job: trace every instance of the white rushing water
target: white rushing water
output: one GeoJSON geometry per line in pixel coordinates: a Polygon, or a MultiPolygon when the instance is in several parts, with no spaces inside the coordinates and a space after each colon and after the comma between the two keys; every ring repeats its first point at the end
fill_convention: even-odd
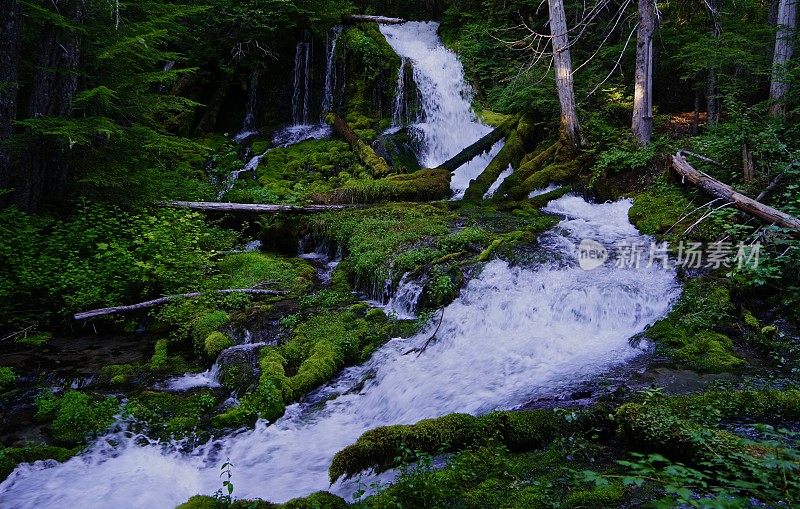
{"type": "MultiPolygon", "coordinates": [[[[228,458],[233,464],[234,496],[282,501],[328,488],[327,469],[334,454],[369,429],[382,425],[407,423],[455,412],[480,414],[496,409],[515,408],[537,397],[562,391],[626,362],[640,353],[627,340],[666,313],[680,291],[673,272],[658,266],[623,269],[608,263],[592,271],[583,271],[576,263],[576,245],[587,237],[610,247],[618,241],[646,241],[627,220],[630,200],[597,205],[569,195],[550,202],[546,210],[565,217],[554,230],[541,235],[540,243],[548,262],[529,267],[513,266],[502,260],[491,261],[464,287],[459,298],[446,307],[437,337],[420,356],[401,354],[427,340],[430,330],[406,340],[396,339],[379,348],[367,364],[347,369],[317,395],[311,403],[290,405],[285,416],[270,426],[261,421],[254,429],[227,436],[187,454],[171,444],[159,444],[118,434],[98,440],[90,450],[63,463],[43,462],[20,466],[0,486],[0,507],[27,509],[48,507],[137,508],[171,508],[197,493],[213,494],[220,485],[219,468],[228,458]]],[[[335,484],[332,490],[347,497],[355,488],[353,484],[335,484]]]]}
{"type": "MultiPolygon", "coordinates": [[[[438,22],[408,22],[400,25],[381,25],[380,29],[396,53],[412,63],[414,80],[420,96],[423,118],[413,126],[422,133],[423,147],[419,159],[423,167],[434,168],[446,161],[491,131],[491,127],[479,122],[471,107],[472,91],[464,77],[464,70],[456,54],[445,47],[437,35],[438,22]]],[[[457,170],[450,181],[455,198],[461,197],[472,179],[478,176],[503,145],[499,141],[490,151],[477,157],[457,170]]]]}
{"type": "Polygon", "coordinates": [[[333,110],[334,106],[334,96],[337,84],[336,65],[335,59],[337,44],[339,38],[343,30],[343,26],[337,25],[331,31],[329,38],[329,43],[326,52],[326,70],[322,105],[321,110],[323,115],[333,110]]]}

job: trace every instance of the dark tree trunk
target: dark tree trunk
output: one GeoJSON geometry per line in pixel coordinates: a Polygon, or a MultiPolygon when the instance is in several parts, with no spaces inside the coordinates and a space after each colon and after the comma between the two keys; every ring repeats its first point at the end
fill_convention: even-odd
{"type": "Polygon", "coordinates": [[[784,99],[789,90],[789,80],[787,76],[787,65],[793,56],[797,13],[797,0],[780,0],[778,9],[776,41],[773,57],[773,64],[770,88],[770,99],[771,103],[769,111],[771,116],[779,117],[784,115],[785,109],[784,99]]]}
{"type": "Polygon", "coordinates": [[[560,136],[567,152],[576,153],[584,143],[577,116],[573,79],[569,39],[563,0],[548,0],[550,30],[557,89],[561,110],[560,136]]]}
{"type": "MultiPolygon", "coordinates": [[[[73,99],[78,87],[78,69],[80,62],[81,36],[76,32],[47,23],[41,30],[38,45],[28,115],[32,118],[69,116],[73,99]]],[[[64,150],[52,141],[38,137],[30,141],[28,148],[22,158],[15,193],[16,202],[24,210],[32,212],[38,208],[45,197],[55,200],[62,198],[66,187],[69,167],[64,150]]],[[[84,0],[71,0],[61,5],[60,13],[76,25],[84,21],[84,0]]]]}
{"type": "MultiPolygon", "coordinates": [[[[708,69],[706,98],[707,100],[707,126],[712,126],[718,122],[720,114],[720,110],[717,86],[716,73],[716,68],[712,67],[708,69]]],[[[715,46],[721,34],[721,26],[719,18],[719,4],[721,0],[708,0],[706,4],[711,21],[710,31],[712,36],[715,40],[715,46]]]]}
{"type": "Polygon", "coordinates": [[[692,129],[692,135],[697,137],[699,130],[699,120],[701,99],[701,94],[700,90],[695,90],[694,109],[692,129]]]}
{"type": "MultiPolygon", "coordinates": [[[[10,148],[6,145],[13,133],[13,123],[17,115],[18,68],[21,50],[21,43],[22,21],[20,5],[17,0],[5,0],[0,15],[0,24],[2,36],[0,40],[0,193],[11,186],[11,159],[10,148]]],[[[4,206],[8,202],[4,194],[0,194],[0,206],[4,206]]]]}

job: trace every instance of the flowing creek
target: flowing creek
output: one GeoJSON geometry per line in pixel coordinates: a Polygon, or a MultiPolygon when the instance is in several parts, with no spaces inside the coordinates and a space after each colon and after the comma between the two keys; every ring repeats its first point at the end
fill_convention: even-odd
{"type": "MultiPolygon", "coordinates": [[[[288,406],[286,415],[271,425],[261,421],[255,428],[217,439],[186,454],[178,444],[160,443],[120,431],[97,440],[88,451],[63,463],[41,462],[20,466],[0,487],[4,507],[30,508],[62,506],[168,508],[179,504],[195,493],[213,493],[219,485],[219,465],[229,459],[234,465],[235,496],[245,498],[260,497],[279,502],[329,487],[326,473],[332,456],[367,430],[381,425],[407,423],[455,412],[479,414],[498,409],[518,407],[535,398],[572,387],[635,358],[643,351],[627,341],[665,313],[680,291],[673,272],[658,266],[622,269],[609,262],[593,271],[584,271],[576,264],[576,246],[583,238],[592,238],[610,248],[618,241],[645,241],[627,219],[630,200],[594,205],[578,197],[568,195],[549,203],[546,211],[565,217],[556,227],[540,237],[541,263],[531,266],[512,266],[501,260],[490,261],[446,309],[436,341],[419,357],[401,354],[426,340],[430,330],[408,339],[394,339],[378,350],[366,364],[344,370],[337,379],[319,391],[329,398],[324,405],[307,403],[288,406]]],[[[346,496],[357,489],[353,482],[335,484],[331,490],[346,496]]]]}
{"type": "MultiPolygon", "coordinates": [[[[577,262],[577,245],[588,237],[611,249],[619,241],[647,241],[627,220],[630,200],[594,205],[577,196],[567,195],[550,202],[544,210],[564,218],[556,227],[540,236],[535,262],[516,266],[502,260],[490,261],[467,283],[456,300],[444,308],[442,322],[434,342],[419,356],[402,354],[426,341],[437,323],[412,338],[389,340],[365,364],[343,370],[336,379],[301,402],[287,407],[286,414],[274,423],[258,422],[254,429],[241,430],[188,451],[183,443],[162,443],[127,431],[121,421],[111,433],[96,440],[87,451],[63,463],[44,461],[19,466],[0,486],[0,507],[26,509],[46,507],[141,508],[172,508],[196,494],[212,494],[220,487],[220,464],[231,461],[236,498],[262,498],[278,502],[327,488],[349,500],[358,487],[354,480],[329,486],[327,470],[334,454],[357,439],[365,431],[381,425],[409,423],[454,412],[481,414],[497,409],[518,408],[531,401],[585,383],[640,356],[644,347],[633,347],[628,340],[666,313],[680,290],[673,271],[656,266],[633,269],[617,268],[612,260],[590,272],[581,269],[577,262]]],[[[438,40],[436,23],[408,23],[380,28],[406,65],[412,65],[414,79],[420,94],[422,115],[414,125],[423,135],[421,164],[434,167],[492,130],[478,121],[471,109],[471,93],[457,57],[438,40]]],[[[295,69],[295,126],[279,133],[273,144],[281,147],[310,134],[321,135],[322,126],[308,126],[308,41],[298,45],[295,69]]],[[[384,309],[403,318],[413,317],[422,291],[421,283],[405,276],[384,309]]],[[[502,145],[498,143],[492,150],[456,171],[452,184],[456,198],[463,193],[471,179],[478,175],[502,145]]],[[[210,371],[167,381],[167,388],[175,390],[218,384],[214,366],[210,371]]],[[[327,246],[300,254],[306,259],[325,258],[327,246]]],[[[328,277],[338,259],[329,259],[319,278],[328,277]]],[[[335,37],[328,52],[328,68],[332,72],[335,37]]],[[[256,341],[232,348],[257,349],[261,343],[256,341]]]]}

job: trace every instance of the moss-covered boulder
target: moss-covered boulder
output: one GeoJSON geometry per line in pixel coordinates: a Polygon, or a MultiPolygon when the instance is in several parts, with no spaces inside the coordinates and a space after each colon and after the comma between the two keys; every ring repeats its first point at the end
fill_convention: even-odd
{"type": "Polygon", "coordinates": [[[49,431],[54,441],[59,444],[70,446],[82,443],[88,438],[105,430],[114,422],[114,416],[119,410],[119,404],[116,398],[111,396],[103,398],[99,396],[72,390],[61,396],[57,396],[47,391],[36,399],[37,409],[36,419],[50,423],[49,431]]]}
{"type": "Polygon", "coordinates": [[[9,367],[0,367],[0,393],[2,393],[12,389],[14,387],[17,377],[14,371],[9,367]]]}
{"type": "Polygon", "coordinates": [[[209,358],[214,359],[224,350],[234,345],[234,341],[227,334],[217,331],[216,331],[209,334],[204,341],[204,349],[205,353],[209,358]]]}

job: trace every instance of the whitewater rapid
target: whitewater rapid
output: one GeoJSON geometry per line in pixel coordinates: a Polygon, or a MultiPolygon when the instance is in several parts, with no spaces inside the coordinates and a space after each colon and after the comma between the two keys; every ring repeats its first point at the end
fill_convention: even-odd
{"type": "Polygon", "coordinates": [[[164,444],[120,432],[99,439],[88,451],[63,463],[49,461],[19,466],[0,487],[0,507],[27,509],[48,507],[139,508],[171,508],[195,494],[212,494],[220,487],[219,468],[225,460],[233,463],[234,496],[282,501],[327,488],[349,499],[355,488],[353,482],[328,486],[327,469],[334,454],[357,439],[364,431],[381,425],[407,423],[460,411],[475,414],[518,407],[538,396],[560,392],[632,359],[642,352],[627,340],[666,313],[680,291],[673,271],[657,265],[635,269],[617,268],[610,262],[592,271],[583,271],[575,262],[578,242],[589,237],[611,249],[618,241],[648,242],[627,220],[628,200],[596,205],[569,195],[550,202],[545,210],[564,217],[560,224],[540,237],[541,265],[513,266],[503,260],[492,260],[465,287],[458,298],[446,307],[437,339],[419,356],[401,354],[427,340],[430,330],[405,340],[396,338],[380,348],[366,364],[344,370],[338,378],[309,398],[310,403],[291,405],[284,416],[272,425],[261,422],[255,427],[219,439],[186,453],[175,444],[164,444]]]}

